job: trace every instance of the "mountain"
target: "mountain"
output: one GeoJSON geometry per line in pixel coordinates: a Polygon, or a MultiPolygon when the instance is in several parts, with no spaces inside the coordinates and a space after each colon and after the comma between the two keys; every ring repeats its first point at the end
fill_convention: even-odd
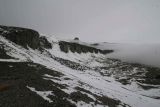
{"type": "Polygon", "coordinates": [[[39,34],[38,32],[31,29],[4,26],[0,26],[0,107],[69,107],[159,107],[160,103],[160,68],[148,66],[140,64],[123,62],[123,61],[116,59],[106,57],[116,50],[98,47],[99,44],[90,44],[82,42],[79,40],[59,40],[52,36],[44,36],[39,34]]]}

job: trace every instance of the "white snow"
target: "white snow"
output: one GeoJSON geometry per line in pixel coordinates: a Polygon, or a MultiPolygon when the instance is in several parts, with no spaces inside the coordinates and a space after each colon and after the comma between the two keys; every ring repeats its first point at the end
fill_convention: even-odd
{"type": "MultiPolygon", "coordinates": [[[[32,50],[31,48],[28,50],[25,49],[12,43],[11,43],[3,38],[2,39],[0,38],[7,46],[7,47],[15,51],[8,51],[8,54],[15,58],[19,58],[19,60],[24,61],[32,61],[35,63],[41,64],[45,66],[50,69],[60,72],[64,74],[64,76],[59,78],[60,80],[55,79],[50,75],[46,74],[45,76],[44,74],[44,79],[48,79],[57,83],[61,84],[65,84],[67,85],[67,89],[61,89],[67,93],[71,93],[76,91],[75,87],[80,87],[90,91],[91,92],[97,95],[101,96],[101,95],[110,97],[110,98],[114,99],[119,100],[123,103],[130,105],[132,107],[159,107],[160,103],[160,100],[151,98],[146,96],[153,94],[148,94],[151,93],[156,93],[160,92],[156,90],[151,90],[147,91],[149,92],[142,90],[138,92],[137,90],[135,91],[132,89],[135,87],[137,87],[136,84],[132,85],[134,87],[126,86],[125,86],[116,81],[113,77],[109,77],[100,75],[100,73],[93,70],[86,70],[84,71],[74,70],[61,64],[45,54],[41,54],[38,50],[32,50]],[[65,77],[71,78],[68,80],[64,80],[65,77]]],[[[93,54],[89,53],[85,54],[72,53],[70,52],[66,54],[66,53],[61,52],[57,43],[57,41],[53,42],[52,40],[53,49],[46,50],[48,51],[54,56],[66,59],[82,64],[82,65],[86,65],[90,67],[102,66],[102,65],[101,61],[106,60],[106,56],[99,54],[93,54]],[[97,59],[101,59],[102,60],[97,60],[97,59]]],[[[35,92],[46,100],[50,102],[53,102],[46,96],[50,95],[53,95],[51,91],[36,91],[35,88],[27,86],[31,91],[35,92]]],[[[87,104],[83,102],[79,102],[78,101],[77,106],[81,107],[85,105],[87,107],[93,105],[91,104],[87,105],[87,104]]],[[[101,106],[100,104],[99,107],[101,106]]]]}
{"type": "Polygon", "coordinates": [[[43,76],[46,77],[53,78],[53,76],[46,74],[43,76]]]}
{"type": "Polygon", "coordinates": [[[0,59],[0,62],[23,62],[21,60],[11,59],[0,59]]]}
{"type": "Polygon", "coordinates": [[[53,95],[52,91],[39,91],[35,90],[35,88],[27,86],[26,87],[40,96],[45,100],[49,101],[50,103],[53,102],[50,98],[48,98],[49,95],[53,95]]]}
{"type": "Polygon", "coordinates": [[[11,68],[14,66],[10,65],[8,66],[11,68]]]}

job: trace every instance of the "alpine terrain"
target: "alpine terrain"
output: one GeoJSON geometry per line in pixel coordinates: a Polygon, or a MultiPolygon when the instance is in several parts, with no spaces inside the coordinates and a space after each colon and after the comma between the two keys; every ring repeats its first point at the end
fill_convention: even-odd
{"type": "Polygon", "coordinates": [[[35,31],[31,29],[22,28],[14,27],[0,26],[0,107],[160,107],[160,68],[134,63],[130,63],[119,60],[115,58],[108,58],[108,55],[114,53],[114,50],[101,48],[100,44],[91,44],[82,42],[77,38],[73,40],[61,40],[57,39],[53,36],[42,35],[35,31]]]}

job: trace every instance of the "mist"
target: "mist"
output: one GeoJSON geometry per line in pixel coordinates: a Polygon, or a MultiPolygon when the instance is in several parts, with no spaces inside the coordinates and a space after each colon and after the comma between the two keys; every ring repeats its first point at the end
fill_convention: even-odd
{"type": "Polygon", "coordinates": [[[4,25],[24,27],[31,28],[36,30],[43,34],[52,35],[57,36],[55,37],[70,39],[70,38],[79,37],[82,41],[91,42],[102,42],[125,43],[133,43],[137,44],[138,43],[142,44],[146,43],[149,44],[160,43],[160,0],[131,0],[133,1],[125,0],[0,0],[0,24],[4,25]]]}
{"type": "Polygon", "coordinates": [[[98,48],[105,49],[112,49],[115,51],[112,53],[107,55],[108,58],[112,58],[119,59],[125,62],[136,63],[152,66],[156,67],[160,67],[160,56],[159,58],[160,52],[160,44],[127,44],[123,43],[119,44],[115,43],[101,43],[103,44],[99,44],[98,48]]]}

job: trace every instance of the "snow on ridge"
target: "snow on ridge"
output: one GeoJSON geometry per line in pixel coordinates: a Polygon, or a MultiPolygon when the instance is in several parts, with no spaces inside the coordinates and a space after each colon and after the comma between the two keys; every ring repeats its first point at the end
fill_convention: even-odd
{"type": "Polygon", "coordinates": [[[69,52],[67,53],[61,51],[60,48],[59,44],[56,42],[51,44],[53,45],[53,48],[51,49],[47,49],[48,53],[49,52],[54,56],[65,59],[80,63],[82,62],[80,61],[83,61],[92,57],[92,56],[95,57],[101,57],[99,56],[104,57],[104,55],[99,53],[96,53],[98,54],[87,52],[89,53],[80,53],[80,54],[76,52],[74,53],[69,50],[69,52]]]}
{"type": "Polygon", "coordinates": [[[84,42],[80,40],[68,39],[64,40],[61,41],[63,41],[72,43],[76,43],[82,45],[83,45],[94,48],[102,50],[111,50],[113,49],[102,48],[94,46],[90,43],[84,42]]]}
{"type": "Polygon", "coordinates": [[[0,62],[25,62],[25,61],[13,59],[0,59],[0,62]]]}
{"type": "MultiPolygon", "coordinates": [[[[143,96],[132,92],[125,89],[121,88],[121,85],[115,84],[114,83],[114,82],[109,83],[104,80],[103,79],[100,75],[94,74],[98,76],[94,77],[94,75],[91,75],[89,74],[91,73],[93,74],[94,72],[94,71],[83,73],[80,71],[76,71],[58,63],[52,59],[48,58],[45,60],[36,62],[36,63],[40,62],[41,64],[45,65],[51,69],[58,71],[59,71],[67,76],[73,80],[80,81],[84,82],[84,83],[88,84],[93,87],[95,87],[92,89],[93,91],[93,93],[98,93],[96,92],[103,93],[103,95],[106,95],[112,98],[116,98],[125,103],[135,107],[141,107],[143,106],[148,107],[152,106],[153,107],[157,107],[157,104],[160,104],[159,100],[154,99],[143,96]],[[148,101],[151,101],[151,103],[148,103],[148,101]]],[[[108,78],[107,76],[106,78],[108,78]]],[[[83,88],[85,88],[84,86],[83,88]]],[[[91,92],[91,88],[90,90],[91,92]]]]}
{"type": "MultiPolygon", "coordinates": [[[[160,105],[160,101],[156,99],[153,99],[125,89],[123,87],[120,83],[115,81],[114,78],[110,77],[105,77],[101,76],[98,72],[96,72],[93,70],[85,70],[85,72],[74,70],[61,64],[53,59],[54,58],[49,57],[42,53],[37,50],[35,50],[31,49],[27,50],[17,45],[11,43],[3,38],[1,39],[0,37],[0,40],[10,47],[10,48],[14,49],[15,52],[11,51],[9,54],[14,57],[22,60],[23,59],[29,60],[34,62],[45,66],[50,69],[55,70],[64,74],[64,75],[72,80],[61,81],[57,81],[53,79],[52,80],[59,83],[63,84],[67,84],[69,86],[68,90],[63,90],[67,92],[71,91],[75,91],[71,89],[73,89],[77,86],[79,86],[79,81],[86,84],[81,87],[83,88],[97,94],[100,93],[105,96],[122,101],[122,102],[134,107],[157,107],[160,105]],[[93,88],[87,87],[88,85],[92,87],[93,88]]],[[[57,43],[54,43],[53,48],[54,49],[49,49],[47,50],[51,55],[59,57],[77,62],[84,64],[85,62],[91,58],[96,57],[101,59],[106,57],[100,54],[93,54],[89,53],[85,54],[69,53],[68,54],[61,52],[59,48],[57,43]]],[[[40,92],[42,91],[36,91],[35,88],[27,86],[31,91],[35,92],[46,100],[50,102],[52,102],[47,96],[52,94],[52,92],[50,91],[40,92]]],[[[88,66],[95,67],[99,62],[90,61],[94,63],[88,65],[88,66]]],[[[44,76],[48,76],[50,75],[46,75],[44,76]]]]}
{"type": "Polygon", "coordinates": [[[41,36],[45,36],[50,43],[54,42],[58,42],[59,40],[56,36],[52,35],[42,34],[39,35],[41,36]]]}
{"type": "Polygon", "coordinates": [[[26,51],[27,51],[27,50],[20,46],[8,40],[1,36],[0,35],[0,40],[4,45],[5,51],[6,49],[6,54],[16,59],[16,61],[20,61],[25,62],[23,61],[28,61],[29,57],[26,51]]]}

